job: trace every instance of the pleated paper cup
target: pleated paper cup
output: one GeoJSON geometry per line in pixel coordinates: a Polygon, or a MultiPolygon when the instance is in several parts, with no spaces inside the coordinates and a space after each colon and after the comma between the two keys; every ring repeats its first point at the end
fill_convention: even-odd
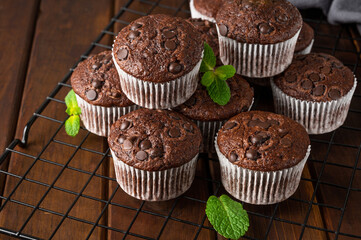
{"type": "Polygon", "coordinates": [[[248,77],[255,78],[265,78],[274,76],[282,72],[291,64],[300,30],[291,38],[283,42],[272,44],[252,44],[239,42],[230,38],[222,36],[219,32],[218,24],[216,24],[218,34],[220,50],[220,59],[224,65],[233,65],[235,68],[238,74],[248,77]]]}
{"type": "Polygon", "coordinates": [[[179,167],[160,171],[145,171],[128,165],[117,157],[111,149],[111,152],[113,159],[117,182],[126,193],[135,198],[147,201],[163,201],[172,199],[178,197],[189,189],[194,179],[195,175],[198,154],[189,162],[179,167]]]}
{"type": "Polygon", "coordinates": [[[210,17],[207,16],[202,14],[198,11],[196,9],[194,5],[194,0],[191,0],[189,4],[190,9],[191,13],[191,17],[194,18],[199,18],[204,20],[208,20],[208,21],[216,23],[214,22],[216,22],[214,18],[210,17]]]}
{"type": "Polygon", "coordinates": [[[129,100],[140,106],[150,109],[166,109],[175,107],[187,101],[193,94],[196,90],[198,83],[198,74],[203,56],[201,59],[191,71],[183,76],[165,83],[155,83],[146,81],[136,78],[122,70],[117,63],[113,54],[113,60],[119,75],[122,90],[129,100]]]}
{"type": "MultiPolygon", "coordinates": [[[[194,122],[196,123],[200,130],[202,135],[202,144],[200,149],[200,153],[216,153],[214,145],[214,140],[219,130],[227,120],[217,121],[201,121],[195,120],[194,122]]],[[[249,112],[254,102],[254,98],[253,97],[251,104],[248,109],[249,112]]]]}
{"type": "Polygon", "coordinates": [[[76,94],[76,97],[78,105],[81,109],[81,113],[80,117],[86,129],[91,132],[97,135],[102,136],[108,136],[110,129],[111,125],[120,117],[126,114],[139,108],[138,106],[134,105],[129,106],[125,107],[106,107],[98,106],[90,104],[76,94]]]}
{"type": "Polygon", "coordinates": [[[357,80],[355,77],[353,86],[347,94],[336,100],[324,102],[315,102],[297,99],[286,94],[278,87],[276,85],[272,79],[271,83],[276,113],[282,114],[287,116],[304,126],[308,134],[321,134],[330,132],[341,126],[344,122],[347,116],[352,97],[357,85],[357,80]]]}
{"type": "Polygon", "coordinates": [[[304,166],[310,154],[311,147],[309,144],[305,157],[299,163],[292,167],[281,170],[264,172],[260,171],[250,170],[231,163],[220,151],[216,139],[215,142],[215,146],[220,163],[222,184],[227,191],[234,197],[242,201],[252,204],[265,205],[277,203],[285,200],[292,196],[298,188],[304,166]]]}
{"type": "Polygon", "coordinates": [[[294,53],[294,55],[305,55],[310,53],[311,52],[314,41],[314,39],[312,39],[311,43],[304,49],[300,51],[294,53]]]}

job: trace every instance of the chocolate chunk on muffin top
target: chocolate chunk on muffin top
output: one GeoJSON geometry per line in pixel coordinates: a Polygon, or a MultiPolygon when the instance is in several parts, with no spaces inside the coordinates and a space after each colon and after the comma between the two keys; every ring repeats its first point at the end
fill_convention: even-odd
{"type": "Polygon", "coordinates": [[[200,13],[206,16],[211,18],[215,18],[218,11],[224,0],[211,0],[213,1],[207,0],[194,0],[193,3],[196,10],[200,13]]]}
{"type": "Polygon", "coordinates": [[[297,52],[298,52],[304,49],[309,46],[309,45],[312,41],[314,37],[314,31],[311,26],[310,27],[307,23],[303,22],[303,25],[301,29],[300,33],[298,37],[296,46],[294,51],[297,52]]]}
{"type": "Polygon", "coordinates": [[[279,87],[281,91],[288,95],[302,100],[313,101],[327,101],[336,100],[345,95],[350,91],[354,84],[354,76],[351,70],[334,57],[330,55],[322,53],[312,53],[306,55],[296,56],[292,63],[286,71],[274,79],[275,85],[279,87]]]}
{"type": "Polygon", "coordinates": [[[235,115],[241,112],[248,110],[252,103],[253,99],[253,91],[248,82],[236,73],[233,78],[227,79],[227,82],[230,88],[231,92],[231,96],[230,100],[226,105],[222,106],[219,105],[212,100],[208,94],[207,89],[203,85],[199,84],[197,89],[193,96],[189,100],[183,104],[174,109],[174,110],[183,114],[191,119],[195,120],[204,121],[219,121],[226,120],[235,115]]]}
{"type": "Polygon", "coordinates": [[[124,107],[135,104],[128,99],[122,91],[121,88],[118,74],[112,60],[111,51],[105,51],[90,57],[78,64],[71,77],[71,84],[75,93],[90,104],[106,107],[113,107],[111,106],[124,107]]]}
{"type": "Polygon", "coordinates": [[[149,171],[155,171],[178,167],[192,160],[198,154],[201,143],[201,134],[199,129],[195,124],[184,116],[176,112],[165,110],[158,110],[140,109],[123,116],[113,124],[108,140],[109,145],[115,155],[125,163],[136,168],[149,171]]]}
{"type": "Polygon", "coordinates": [[[221,65],[222,64],[219,58],[219,46],[217,30],[215,25],[216,24],[207,20],[203,20],[198,18],[189,18],[188,21],[190,21],[193,25],[200,33],[203,41],[207,43],[212,49],[217,59],[217,65],[221,65]]]}
{"type": "Polygon", "coordinates": [[[298,123],[285,116],[268,112],[256,111],[251,111],[238,114],[225,123],[218,134],[217,142],[220,152],[232,163],[241,167],[253,170],[262,171],[275,171],[291,167],[297,164],[305,157],[310,141],[306,130],[298,123]]]}
{"type": "Polygon", "coordinates": [[[113,50],[113,55],[120,69],[133,76],[142,80],[158,83],[167,82],[180,77],[191,71],[202,59],[203,46],[203,42],[199,33],[191,23],[181,18],[158,14],[160,15],[151,15],[140,18],[134,21],[120,31],[114,43],[113,50]]]}
{"type": "Polygon", "coordinates": [[[302,18],[297,8],[287,1],[285,0],[233,0],[231,1],[225,1],[217,13],[216,20],[219,30],[220,35],[236,40],[239,42],[266,44],[272,44],[285,41],[293,37],[302,27],[302,18]]]}

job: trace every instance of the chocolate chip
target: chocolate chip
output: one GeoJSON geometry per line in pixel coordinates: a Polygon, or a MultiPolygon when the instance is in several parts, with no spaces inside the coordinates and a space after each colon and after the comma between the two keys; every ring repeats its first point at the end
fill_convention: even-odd
{"type": "Polygon", "coordinates": [[[117,56],[119,60],[123,60],[127,59],[128,55],[128,50],[123,48],[124,49],[120,49],[117,54],[117,56]]]}
{"type": "Polygon", "coordinates": [[[131,30],[135,30],[143,26],[141,25],[143,24],[135,23],[134,23],[130,28],[131,30]]]}
{"type": "Polygon", "coordinates": [[[342,69],[344,65],[340,62],[338,61],[334,62],[333,61],[332,66],[339,69],[342,69]]]}
{"type": "Polygon", "coordinates": [[[136,156],[137,160],[142,161],[146,160],[148,156],[148,154],[144,151],[140,151],[136,153],[136,156]]]}
{"type": "Polygon", "coordinates": [[[328,94],[331,99],[334,100],[339,99],[341,96],[341,92],[337,89],[331,89],[328,94]]]}
{"type": "Polygon", "coordinates": [[[277,120],[271,119],[266,121],[271,125],[279,125],[279,122],[277,120]]]}
{"type": "Polygon", "coordinates": [[[301,87],[306,90],[312,89],[313,85],[312,81],[307,79],[305,80],[301,83],[301,87]]]}
{"type": "Polygon", "coordinates": [[[225,36],[227,35],[228,31],[228,27],[226,25],[222,24],[218,26],[220,35],[225,36]]]}
{"type": "Polygon", "coordinates": [[[168,135],[173,138],[177,138],[180,137],[181,133],[179,129],[180,128],[174,127],[173,127],[168,131],[168,135]]]}
{"type": "Polygon", "coordinates": [[[127,139],[125,141],[124,139],[123,145],[123,149],[128,150],[132,149],[133,145],[132,141],[131,141],[127,139]]]}
{"type": "Polygon", "coordinates": [[[92,86],[95,88],[100,88],[102,85],[104,83],[98,80],[94,79],[92,82],[92,86]]]}
{"type": "Polygon", "coordinates": [[[150,150],[150,155],[152,158],[161,157],[163,156],[163,151],[157,148],[150,150]]]}
{"type": "Polygon", "coordinates": [[[193,127],[191,124],[185,123],[184,125],[183,123],[183,128],[188,132],[194,133],[193,132],[194,128],[193,127]]]}
{"type": "Polygon", "coordinates": [[[252,120],[248,122],[248,126],[251,127],[257,126],[262,122],[258,119],[254,119],[256,120],[252,120]]]}
{"type": "Polygon", "coordinates": [[[268,34],[270,33],[275,29],[267,23],[262,23],[258,25],[259,31],[263,34],[268,34]]]}
{"type": "Polygon", "coordinates": [[[319,85],[313,89],[312,94],[312,95],[317,96],[322,96],[324,94],[325,90],[325,86],[323,85],[319,85]]]}
{"type": "Polygon", "coordinates": [[[176,33],[173,31],[172,31],[167,30],[163,31],[163,36],[168,39],[170,39],[176,36],[176,33]]]}
{"type": "Polygon", "coordinates": [[[262,132],[260,133],[259,133],[255,135],[250,137],[250,140],[252,144],[261,144],[268,140],[269,138],[267,134],[263,132],[262,132]]]}
{"type": "Polygon", "coordinates": [[[258,154],[256,150],[252,149],[248,149],[250,150],[247,150],[246,154],[246,158],[250,159],[251,160],[256,160],[258,158],[258,154]]]}
{"type": "Polygon", "coordinates": [[[289,74],[285,74],[285,78],[286,82],[291,83],[293,83],[297,81],[297,76],[296,74],[292,74],[288,73],[289,74]]]}
{"type": "Polygon", "coordinates": [[[283,128],[279,128],[278,131],[281,137],[283,137],[288,134],[288,130],[287,130],[283,128]]]}
{"type": "Polygon", "coordinates": [[[308,76],[310,80],[314,82],[318,82],[320,79],[320,78],[319,74],[315,73],[312,73],[308,76]]]}
{"type": "Polygon", "coordinates": [[[97,93],[96,91],[91,89],[92,90],[88,90],[86,93],[86,98],[87,96],[88,100],[92,101],[96,99],[97,97],[97,93]]]}
{"type": "Polygon", "coordinates": [[[125,130],[125,129],[129,128],[130,124],[130,122],[128,121],[123,121],[121,124],[120,128],[121,130],[125,130]]]}
{"type": "Polygon", "coordinates": [[[287,138],[282,138],[280,142],[281,146],[285,148],[288,148],[292,146],[292,144],[291,140],[290,140],[287,138]]]}
{"type": "Polygon", "coordinates": [[[217,30],[215,28],[211,28],[210,31],[211,35],[216,36],[217,36],[217,30]]]}
{"type": "Polygon", "coordinates": [[[129,36],[128,34],[128,38],[133,39],[134,39],[140,35],[140,32],[138,31],[130,31],[129,36]]]}
{"type": "Polygon", "coordinates": [[[327,66],[321,68],[321,72],[324,74],[329,74],[331,72],[331,68],[327,66]]]}
{"type": "Polygon", "coordinates": [[[233,129],[237,124],[234,122],[227,122],[224,126],[224,127],[226,130],[233,129]]]}
{"type": "Polygon", "coordinates": [[[168,68],[169,72],[174,73],[172,74],[177,74],[181,72],[183,68],[183,66],[181,64],[174,62],[170,64],[168,68]]]}
{"type": "Polygon", "coordinates": [[[271,124],[267,121],[268,122],[259,122],[258,126],[259,126],[266,129],[270,127],[271,124]]]}
{"type": "Polygon", "coordinates": [[[111,97],[115,98],[119,98],[121,95],[121,93],[117,91],[112,91],[110,94],[111,97]]]}
{"type": "Polygon", "coordinates": [[[238,157],[239,156],[235,153],[233,151],[230,155],[230,160],[229,158],[230,162],[234,162],[237,161],[238,157]]]}
{"type": "Polygon", "coordinates": [[[124,136],[120,136],[118,139],[118,143],[120,144],[124,144],[122,143],[124,142],[126,138],[124,136]]]}
{"type": "Polygon", "coordinates": [[[96,70],[100,68],[101,67],[101,63],[97,63],[99,62],[95,63],[92,65],[92,69],[96,70]]]}
{"type": "Polygon", "coordinates": [[[178,47],[177,46],[176,42],[171,40],[167,40],[164,45],[165,48],[169,50],[174,50],[178,47]]]}
{"type": "Polygon", "coordinates": [[[197,100],[196,101],[196,97],[192,96],[194,97],[191,97],[188,101],[184,103],[187,107],[191,107],[195,105],[197,100]]]}
{"type": "Polygon", "coordinates": [[[150,148],[151,148],[152,145],[150,141],[146,139],[147,140],[144,140],[141,142],[139,146],[140,146],[141,150],[146,150],[150,148]]]}
{"type": "Polygon", "coordinates": [[[277,18],[278,21],[281,22],[285,22],[289,19],[288,18],[286,14],[280,14],[277,18]]]}

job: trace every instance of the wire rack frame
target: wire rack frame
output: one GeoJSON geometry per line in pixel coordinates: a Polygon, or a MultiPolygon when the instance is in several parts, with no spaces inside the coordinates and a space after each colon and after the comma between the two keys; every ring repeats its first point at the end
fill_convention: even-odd
{"type": "MultiPolygon", "coordinates": [[[[183,8],[189,1],[184,0],[179,3],[178,8],[162,4],[160,0],[153,2],[146,0],[137,0],[150,6],[149,12],[141,12],[128,8],[135,0],[129,0],[111,20],[76,63],[48,96],[38,109],[34,113],[24,128],[22,139],[15,139],[5,150],[0,159],[0,165],[12,154],[17,154],[34,160],[23,175],[19,175],[0,169],[0,174],[20,179],[8,196],[0,196],[1,202],[0,213],[9,202],[34,209],[19,229],[7,229],[0,226],[0,233],[23,239],[40,239],[40,238],[22,233],[36,211],[41,211],[61,217],[60,221],[48,239],[53,238],[65,220],[69,219],[91,225],[92,227],[85,239],[89,239],[97,227],[125,234],[123,240],[128,236],[132,236],[144,239],[160,239],[169,220],[176,221],[196,227],[197,231],[193,238],[197,239],[202,229],[214,231],[212,227],[205,225],[206,215],[204,214],[200,223],[185,220],[171,216],[180,198],[204,204],[204,200],[186,196],[182,196],[176,199],[167,215],[143,209],[145,202],[143,201],[138,208],[119,203],[111,202],[119,188],[119,184],[110,195],[107,200],[84,194],[84,191],[94,177],[116,182],[116,179],[96,172],[98,169],[109,156],[109,149],[103,152],[96,151],[82,146],[90,134],[86,134],[78,145],[71,144],[54,138],[63,127],[66,119],[60,120],[42,114],[49,104],[53,102],[64,104],[64,100],[54,98],[63,87],[68,89],[72,87],[67,83],[74,69],[80,61],[84,60],[97,47],[111,50],[111,46],[99,43],[106,36],[117,36],[112,30],[114,23],[129,24],[129,22],[119,19],[126,11],[141,16],[151,14],[156,7],[172,10],[176,16],[180,11],[189,15],[189,11],[183,8]],[[36,156],[25,153],[14,148],[18,146],[26,147],[30,129],[34,122],[40,118],[51,121],[59,125],[56,131],[52,133],[50,139],[36,156]],[[98,223],[110,205],[137,212],[126,229],[120,229],[98,223]],[[140,212],[165,219],[164,223],[156,238],[141,235],[130,231],[140,212]],[[105,204],[95,222],[68,215],[80,197],[96,201],[105,204]],[[74,200],[65,213],[58,212],[41,207],[41,204],[52,188],[75,196],[74,200]],[[23,180],[46,187],[46,191],[35,206],[12,198],[23,180]],[[66,169],[89,175],[88,179],[79,192],[66,189],[54,185],[66,169]],[[29,178],[28,174],[38,161],[58,166],[62,168],[51,184],[29,178]],[[52,142],[73,148],[75,152],[62,164],[40,157],[52,142]],[[89,171],[74,167],[68,165],[79,150],[86,151],[99,155],[101,159],[93,171],[89,171]]],[[[356,145],[334,142],[336,130],[331,135],[330,140],[322,140],[310,137],[312,144],[319,143],[327,145],[327,150],[322,159],[309,159],[309,161],[320,164],[321,168],[316,179],[302,177],[301,181],[311,182],[315,188],[310,201],[291,197],[290,200],[307,204],[307,212],[303,221],[293,221],[275,216],[280,204],[276,204],[271,215],[266,215],[251,211],[247,211],[251,215],[261,217],[269,220],[267,229],[265,229],[263,239],[267,239],[274,221],[300,226],[302,229],[298,238],[302,239],[307,228],[334,234],[336,240],[341,236],[361,239],[361,235],[356,235],[340,231],[347,204],[351,191],[361,192],[360,188],[352,187],[356,172],[361,169],[358,165],[361,152],[361,145],[356,145]],[[308,224],[308,220],[313,206],[318,206],[341,211],[336,231],[308,224]],[[331,187],[345,190],[347,194],[341,207],[316,201],[316,192],[321,185],[326,185],[331,187]],[[349,183],[345,186],[321,180],[327,165],[348,169],[352,171],[349,183]],[[338,146],[356,149],[357,153],[352,166],[327,161],[332,146],[338,146]]],[[[330,51],[332,55],[339,51],[354,53],[358,56],[356,62],[347,65],[355,72],[359,68],[360,50],[339,49],[338,44],[341,39],[345,39],[349,41],[361,41],[359,36],[343,36],[344,27],[334,34],[319,33],[319,26],[325,23],[325,17],[321,14],[319,18],[303,18],[307,22],[316,24],[315,30],[316,38],[320,36],[335,39],[334,47],[317,46],[318,49],[330,51]]],[[[197,176],[195,177],[207,182],[211,193],[217,195],[221,187],[220,181],[211,178],[208,160],[215,161],[218,160],[202,154],[201,158],[206,162],[206,177],[197,176]]],[[[344,125],[340,128],[350,130],[354,134],[361,134],[361,128],[344,125]]],[[[261,96],[257,95],[253,108],[256,108],[261,96]]],[[[355,109],[349,109],[352,113],[360,114],[361,110],[355,109]]],[[[258,239],[246,234],[245,239],[258,239]]],[[[361,94],[355,94],[353,98],[361,98],[361,94]]]]}

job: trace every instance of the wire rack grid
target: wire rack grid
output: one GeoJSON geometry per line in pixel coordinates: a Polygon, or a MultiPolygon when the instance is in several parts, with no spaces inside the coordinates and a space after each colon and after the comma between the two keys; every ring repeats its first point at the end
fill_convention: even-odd
{"type": "MultiPolygon", "coordinates": [[[[134,18],[157,12],[166,12],[185,17],[189,17],[188,1],[184,0],[173,6],[162,3],[168,1],[129,0],[112,19],[73,67],[59,83],[35,112],[25,127],[22,139],[15,139],[6,149],[0,158],[0,164],[5,164],[10,156],[18,155],[30,161],[29,168],[21,175],[5,170],[0,170],[0,174],[9,178],[17,179],[16,183],[8,193],[1,194],[0,217],[2,211],[10,204],[31,209],[29,214],[21,225],[16,228],[9,228],[0,225],[0,233],[24,239],[53,239],[64,224],[68,219],[88,225],[88,231],[84,237],[86,239],[92,238],[95,230],[100,228],[108,232],[122,233],[122,238],[135,237],[142,239],[156,239],[165,238],[168,225],[176,223],[191,226],[193,230],[188,233],[189,239],[202,239],[204,230],[211,232],[217,238],[214,230],[207,220],[204,211],[205,201],[210,194],[218,195],[224,192],[217,174],[217,159],[206,155],[201,155],[202,173],[197,172],[196,181],[202,181],[204,188],[208,190],[206,196],[199,197],[195,194],[191,195],[186,194],[176,199],[161,211],[157,211],[146,207],[148,203],[140,200],[137,206],[125,202],[121,203],[114,201],[118,193],[122,191],[116,183],[116,179],[107,172],[98,172],[99,168],[111,160],[108,147],[103,151],[95,150],[85,144],[91,134],[82,128],[83,134],[78,144],[71,143],[58,137],[63,130],[66,117],[59,119],[45,114],[52,103],[60,104],[65,108],[63,98],[58,97],[60,91],[67,92],[71,87],[68,82],[73,70],[79,62],[85,59],[92,53],[107,49],[111,49],[111,45],[103,43],[104,38],[116,36],[115,25],[126,26],[132,19],[127,14],[134,18]],[[25,151],[31,127],[40,119],[51,122],[57,126],[54,132],[49,133],[49,139],[36,154],[30,154],[25,151]],[[59,222],[46,237],[26,234],[26,227],[38,211],[58,216],[59,222]],[[94,220],[73,216],[72,210],[80,199],[88,199],[102,204],[101,210],[94,220]],[[68,209],[62,212],[43,207],[44,202],[49,194],[54,189],[70,195],[74,197],[68,209]],[[49,182],[30,178],[29,174],[38,162],[57,166],[60,170],[53,180],[49,182]],[[22,190],[21,186],[25,181],[46,188],[37,202],[31,203],[16,198],[16,193],[22,190]],[[68,189],[57,184],[68,169],[88,176],[83,186],[76,191],[68,189]],[[133,212],[131,219],[126,226],[120,227],[115,226],[102,219],[108,215],[112,207],[125,209],[133,212]],[[153,231],[152,236],[137,232],[135,226],[138,218],[145,214],[152,219],[162,219],[159,229],[153,231]],[[84,151],[99,156],[99,162],[91,169],[74,167],[71,163],[79,151],[84,151]],[[62,163],[43,157],[50,145],[55,143],[72,150],[70,156],[62,163]],[[183,219],[181,215],[175,213],[182,201],[187,201],[186,208],[192,205],[200,204],[202,208],[198,213],[199,217],[196,221],[183,219]],[[86,189],[91,185],[95,177],[115,186],[99,198],[86,193],[86,189]],[[142,11],[131,7],[136,2],[147,6],[146,11],[142,11]]],[[[353,238],[361,239],[361,234],[359,230],[351,231],[346,227],[348,223],[343,223],[347,217],[352,193],[361,193],[361,187],[354,182],[361,170],[359,163],[361,147],[361,127],[359,123],[361,119],[361,97],[359,89],[355,93],[349,114],[351,119],[346,120],[346,124],[334,132],[320,136],[311,136],[312,150],[320,153],[311,156],[308,162],[311,174],[302,177],[301,184],[311,184],[313,190],[308,198],[299,197],[304,193],[296,194],[285,202],[302,205],[302,217],[298,219],[293,219],[282,214],[284,207],[283,203],[259,207],[245,204],[251,219],[251,229],[257,221],[252,219],[261,219],[264,223],[262,229],[247,233],[245,239],[268,239],[273,233],[276,224],[282,224],[289,227],[289,232],[297,228],[295,238],[302,239],[311,231],[321,232],[326,239],[353,238]],[[329,211],[336,211],[338,216],[335,226],[314,224],[310,220],[313,216],[315,207],[320,209],[322,217],[329,211]],[[354,152],[354,158],[347,161],[333,162],[334,148],[354,152]],[[330,168],[340,171],[350,171],[346,181],[338,182],[326,177],[330,168]],[[322,188],[344,191],[344,196],[341,202],[335,203],[328,201],[328,192],[322,188]],[[349,136],[346,140],[339,136],[345,133],[349,136]]],[[[360,50],[356,42],[361,41],[360,37],[354,34],[351,26],[339,26],[329,31],[329,26],[320,12],[315,10],[302,12],[305,22],[309,23],[315,30],[316,36],[314,50],[328,53],[346,58],[346,63],[360,78],[360,50]]],[[[253,109],[273,109],[269,101],[272,97],[269,89],[255,87],[256,96],[253,109]]],[[[322,220],[327,223],[327,218],[322,220]]]]}

